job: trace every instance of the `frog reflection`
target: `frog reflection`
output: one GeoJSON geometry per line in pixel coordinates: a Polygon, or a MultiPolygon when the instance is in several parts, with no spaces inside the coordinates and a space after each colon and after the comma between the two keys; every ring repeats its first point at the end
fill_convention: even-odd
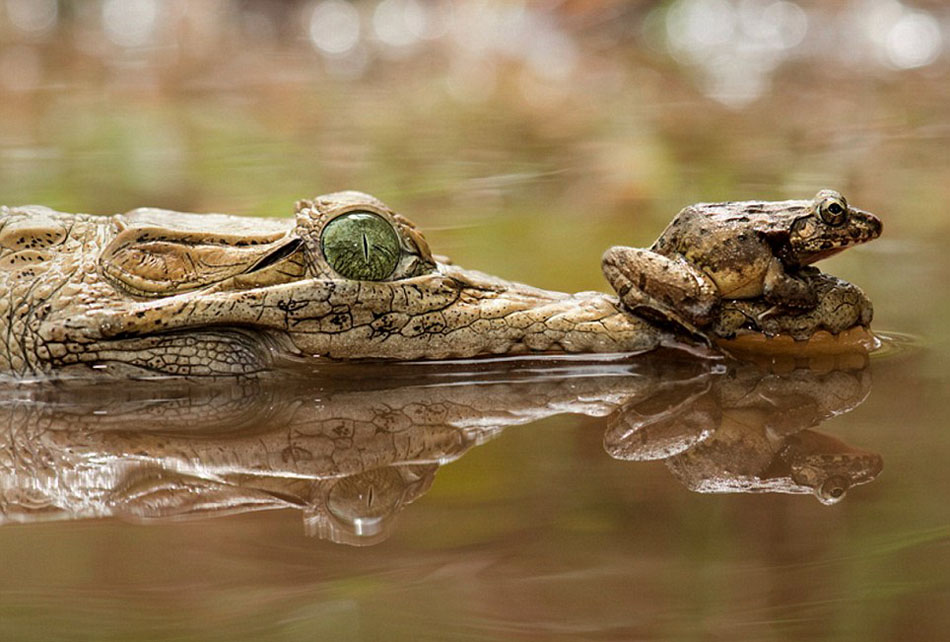
{"type": "Polygon", "coordinates": [[[884,467],[881,455],[855,447],[811,429],[835,415],[848,412],[863,402],[871,388],[868,370],[817,372],[799,369],[785,374],[768,374],[747,363],[730,370],[727,375],[667,388],[649,400],[631,400],[612,417],[603,442],[608,453],[618,459],[635,461],[664,460],[671,473],[691,490],[702,493],[760,492],[812,493],[824,504],[840,502],[849,488],[872,481],[884,467]]]}
{"type": "Polygon", "coordinates": [[[695,490],[776,490],[786,492],[817,489],[833,499],[848,487],[872,480],[881,467],[880,458],[806,429],[862,403],[870,383],[866,371],[794,372],[783,375],[768,374],[755,367],[660,353],[622,358],[600,358],[593,361],[521,360],[458,366],[389,365],[375,379],[366,367],[344,366],[315,391],[312,382],[258,381],[241,386],[131,385],[117,391],[75,390],[4,391],[0,408],[0,523],[115,516],[140,521],[198,518],[272,509],[299,509],[308,534],[340,543],[369,546],[387,539],[400,512],[430,489],[438,469],[512,426],[567,412],[610,418],[605,440],[610,454],[621,459],[665,459],[679,479],[695,490]]]}

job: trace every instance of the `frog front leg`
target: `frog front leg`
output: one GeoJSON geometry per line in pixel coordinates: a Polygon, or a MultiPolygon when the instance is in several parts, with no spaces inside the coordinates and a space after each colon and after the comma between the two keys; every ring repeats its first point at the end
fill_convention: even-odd
{"type": "Polygon", "coordinates": [[[772,257],[770,261],[763,280],[763,297],[771,304],[788,308],[809,309],[815,308],[818,303],[818,296],[814,289],[806,282],[787,273],[784,265],[778,257],[772,257]]]}
{"type": "Polygon", "coordinates": [[[607,249],[602,261],[602,268],[606,277],[626,307],[633,312],[646,317],[676,323],[695,335],[704,336],[699,328],[710,323],[720,299],[719,290],[711,279],[684,259],[677,257],[671,258],[649,250],[619,246],[607,249]]]}

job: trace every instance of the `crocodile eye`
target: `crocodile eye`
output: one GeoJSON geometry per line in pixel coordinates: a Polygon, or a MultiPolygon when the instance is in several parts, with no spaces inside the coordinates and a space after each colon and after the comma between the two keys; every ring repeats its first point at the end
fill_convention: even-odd
{"type": "Polygon", "coordinates": [[[825,480],[816,491],[816,495],[820,502],[827,505],[834,504],[843,499],[850,485],[849,481],[846,477],[838,475],[834,475],[825,480]]]}
{"type": "Polygon", "coordinates": [[[844,199],[838,196],[828,196],[821,201],[818,208],[818,212],[820,217],[827,225],[838,226],[844,223],[847,217],[848,207],[844,199]]]}
{"type": "Polygon", "coordinates": [[[390,276],[396,268],[400,254],[400,245],[398,237],[391,224],[378,215],[363,211],[355,211],[340,216],[330,221],[324,228],[321,238],[321,248],[328,263],[332,269],[343,277],[356,280],[380,281],[390,276]]]}

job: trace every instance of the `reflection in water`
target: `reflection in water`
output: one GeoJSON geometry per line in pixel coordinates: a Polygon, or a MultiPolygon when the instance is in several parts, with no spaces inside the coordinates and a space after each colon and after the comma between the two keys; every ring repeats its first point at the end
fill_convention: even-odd
{"type": "Polygon", "coordinates": [[[604,440],[606,451],[617,459],[637,461],[663,459],[675,477],[690,489],[700,493],[757,492],[813,493],[826,505],[839,501],[850,487],[871,481],[880,473],[883,463],[880,455],[850,446],[834,438],[809,429],[835,415],[847,412],[862,404],[871,388],[868,370],[847,371],[833,370],[824,374],[800,369],[782,375],[766,374],[750,367],[737,367],[722,375],[671,384],[664,392],[645,399],[631,399],[612,416],[604,440]]]}
{"type": "Polygon", "coordinates": [[[371,366],[341,365],[314,384],[312,379],[261,381],[194,387],[179,382],[134,384],[104,396],[102,389],[25,387],[3,390],[0,411],[5,415],[0,440],[0,523],[116,516],[137,520],[176,519],[289,507],[302,511],[308,534],[356,546],[380,542],[390,534],[396,514],[430,489],[436,470],[511,426],[562,413],[608,416],[605,447],[614,458],[631,460],[664,459],[679,481],[697,492],[815,492],[824,503],[838,500],[850,486],[871,481],[882,469],[881,457],[810,430],[830,417],[853,409],[866,398],[871,381],[867,370],[796,371],[772,375],[753,366],[656,354],[631,358],[482,360],[446,365],[400,364],[377,370],[371,366]]]}

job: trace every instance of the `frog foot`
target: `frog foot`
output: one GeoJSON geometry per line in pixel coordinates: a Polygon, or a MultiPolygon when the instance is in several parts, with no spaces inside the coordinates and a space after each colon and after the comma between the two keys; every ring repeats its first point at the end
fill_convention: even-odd
{"type": "Polygon", "coordinates": [[[717,287],[705,274],[689,265],[686,261],[667,257],[645,249],[618,246],[607,249],[602,260],[602,268],[605,276],[628,310],[649,320],[677,326],[707,345],[709,340],[701,328],[710,324],[715,318],[720,299],[717,287]]]}
{"type": "Polygon", "coordinates": [[[709,334],[719,339],[731,339],[738,334],[750,332],[771,337],[785,335],[800,341],[809,339],[822,330],[834,335],[859,327],[868,328],[873,317],[873,308],[871,302],[860,288],[839,278],[820,272],[816,269],[801,270],[798,276],[815,293],[818,300],[817,305],[809,309],[795,308],[769,303],[764,297],[740,300],[723,300],[715,322],[708,328],[709,334]]]}
{"type": "Polygon", "coordinates": [[[789,274],[781,260],[775,256],[770,261],[763,280],[763,298],[777,307],[796,310],[807,310],[814,309],[819,303],[818,294],[810,282],[802,278],[804,274],[797,275],[789,274]]]}

